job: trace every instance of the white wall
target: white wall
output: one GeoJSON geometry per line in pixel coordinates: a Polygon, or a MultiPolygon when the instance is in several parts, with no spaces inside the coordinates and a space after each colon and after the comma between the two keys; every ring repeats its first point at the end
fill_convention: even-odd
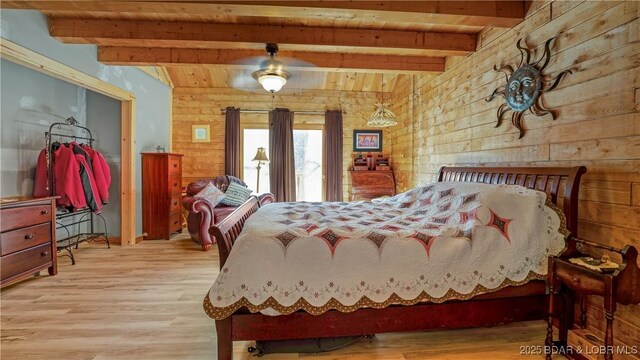
{"type": "Polygon", "coordinates": [[[92,45],[73,45],[63,44],[49,36],[47,20],[43,14],[37,11],[29,10],[13,10],[1,9],[0,14],[0,36],[38,53],[131,92],[137,97],[136,135],[136,234],[142,234],[140,151],[155,151],[156,145],[168,146],[170,141],[169,130],[169,103],[171,88],[135,68],[112,66],[106,66],[97,62],[97,47],[92,45]]]}

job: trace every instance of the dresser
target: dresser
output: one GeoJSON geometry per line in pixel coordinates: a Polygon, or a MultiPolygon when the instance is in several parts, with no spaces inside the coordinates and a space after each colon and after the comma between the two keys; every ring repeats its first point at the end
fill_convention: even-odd
{"type": "Polygon", "coordinates": [[[171,233],[182,232],[182,215],[181,211],[182,191],[181,183],[182,179],[182,155],[173,153],[142,153],[142,210],[144,239],[169,239],[171,233]]]}
{"type": "Polygon", "coordinates": [[[3,287],[25,279],[46,268],[51,276],[57,274],[57,258],[55,234],[55,201],[57,197],[36,198],[20,197],[0,199],[0,228],[1,278],[0,285],[3,287]]]}
{"type": "Polygon", "coordinates": [[[350,200],[352,201],[359,200],[369,200],[377,197],[386,196],[391,196],[395,195],[395,180],[393,170],[349,170],[352,184],[350,200]]]}

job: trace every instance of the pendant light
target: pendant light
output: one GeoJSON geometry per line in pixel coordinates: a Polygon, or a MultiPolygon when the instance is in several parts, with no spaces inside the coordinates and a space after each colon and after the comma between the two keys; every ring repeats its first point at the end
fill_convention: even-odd
{"type": "Polygon", "coordinates": [[[381,85],[381,89],[382,93],[381,98],[379,102],[375,104],[376,110],[372,113],[367,122],[368,127],[388,127],[393,126],[398,124],[397,117],[392,111],[388,109],[389,104],[384,102],[384,74],[382,74],[381,85]]]}

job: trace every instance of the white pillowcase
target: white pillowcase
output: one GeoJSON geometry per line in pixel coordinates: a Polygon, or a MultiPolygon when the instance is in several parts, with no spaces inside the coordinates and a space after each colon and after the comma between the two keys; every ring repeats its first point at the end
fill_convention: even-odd
{"type": "Polygon", "coordinates": [[[208,201],[211,205],[213,207],[217,206],[225,198],[225,194],[220,190],[212,183],[208,183],[200,192],[195,195],[195,197],[199,197],[203,198],[208,201]]]}

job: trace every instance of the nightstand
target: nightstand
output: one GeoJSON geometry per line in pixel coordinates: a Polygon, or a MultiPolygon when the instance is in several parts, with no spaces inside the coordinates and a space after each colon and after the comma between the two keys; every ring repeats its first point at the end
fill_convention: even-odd
{"type": "MultiPolygon", "coordinates": [[[[545,344],[549,349],[553,346],[566,349],[568,330],[573,327],[574,320],[575,294],[579,295],[581,302],[580,326],[584,328],[586,320],[586,309],[584,297],[588,295],[604,296],[604,309],[606,316],[606,325],[604,345],[607,350],[605,354],[605,360],[613,359],[613,321],[617,303],[626,305],[640,303],[640,269],[637,265],[638,252],[636,248],[628,245],[621,250],[588,242],[577,238],[575,243],[581,243],[618,252],[622,255],[623,262],[618,269],[610,273],[604,273],[571,263],[568,258],[550,257],[549,262],[548,280],[550,296],[549,295],[547,335],[545,344]],[[552,329],[553,319],[556,315],[559,319],[559,341],[554,343],[552,329]],[[562,297],[560,313],[555,308],[554,299],[559,295],[562,297]]],[[[551,360],[551,352],[546,357],[551,360]]]]}

